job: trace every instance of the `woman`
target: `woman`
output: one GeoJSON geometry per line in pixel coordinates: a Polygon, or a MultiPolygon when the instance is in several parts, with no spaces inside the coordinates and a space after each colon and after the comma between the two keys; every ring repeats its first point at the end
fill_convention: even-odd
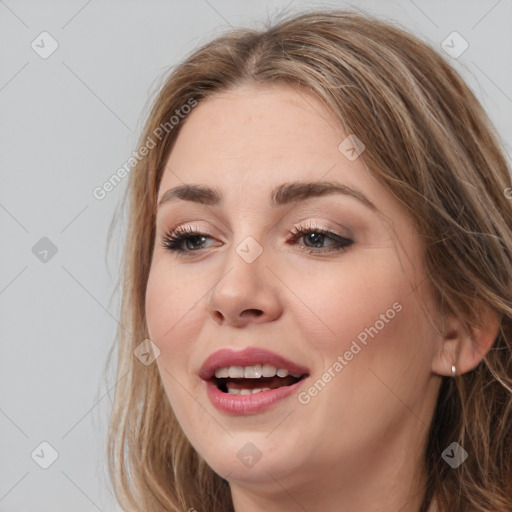
{"type": "Polygon", "coordinates": [[[166,511],[382,511],[503,512],[512,510],[512,355],[511,305],[512,205],[508,197],[510,173],[497,136],[480,104],[458,74],[432,49],[414,37],[386,23],[346,11],[303,13],[262,31],[236,30],[203,46],[173,71],[156,100],[140,140],[143,157],[129,176],[129,213],[118,365],[118,382],[109,435],[109,463],[118,498],[125,510],[166,511]]]}

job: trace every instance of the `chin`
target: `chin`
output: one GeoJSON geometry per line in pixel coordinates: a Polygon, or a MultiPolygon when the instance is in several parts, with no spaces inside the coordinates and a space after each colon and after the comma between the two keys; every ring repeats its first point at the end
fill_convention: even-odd
{"type": "Polygon", "coordinates": [[[269,434],[256,434],[235,436],[229,439],[229,443],[218,444],[215,452],[210,451],[201,455],[212,470],[223,478],[231,482],[244,483],[264,484],[270,482],[275,483],[275,479],[287,475],[291,470],[296,471],[298,461],[294,460],[294,448],[290,446],[290,452],[287,457],[286,453],[287,449],[280,443],[281,451],[266,438],[269,434]]]}

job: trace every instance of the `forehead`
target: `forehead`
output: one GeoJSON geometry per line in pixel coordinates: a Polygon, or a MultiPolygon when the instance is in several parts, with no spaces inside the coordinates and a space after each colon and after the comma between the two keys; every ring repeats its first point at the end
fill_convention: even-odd
{"type": "Polygon", "coordinates": [[[220,190],[226,204],[238,209],[258,209],[270,204],[269,197],[281,184],[291,182],[332,182],[359,190],[393,223],[404,223],[403,228],[411,229],[403,209],[384,186],[372,176],[362,158],[350,159],[340,147],[350,134],[345,132],[341,122],[316,96],[302,88],[283,85],[268,87],[247,86],[217,94],[199,103],[185,119],[166,163],[158,194],[158,202],[167,190],[185,184],[199,184],[220,190]]]}
{"type": "Polygon", "coordinates": [[[303,89],[280,85],[269,87],[246,87],[218,94],[200,103],[185,119],[166,164],[162,185],[167,187],[184,182],[207,182],[232,188],[243,182],[260,187],[266,184],[269,188],[282,182],[292,180],[349,179],[351,173],[354,178],[372,180],[365,166],[361,161],[350,162],[339,150],[339,145],[347,136],[340,122],[315,96],[303,89]]]}
{"type": "MultiPolygon", "coordinates": [[[[362,158],[349,159],[339,147],[348,136],[341,123],[317,97],[303,90],[285,86],[275,86],[268,88],[246,87],[216,95],[199,103],[185,119],[166,163],[158,194],[158,202],[169,189],[190,184],[204,186],[219,191],[222,196],[222,207],[227,215],[236,217],[251,212],[258,212],[258,218],[263,218],[270,210],[272,193],[285,183],[296,182],[329,182],[359,190],[376,206],[384,229],[393,231],[392,238],[397,238],[411,249],[411,244],[417,249],[422,245],[409,214],[387,189],[369,171],[362,158]]],[[[180,201],[184,206],[192,203],[180,201]]]]}

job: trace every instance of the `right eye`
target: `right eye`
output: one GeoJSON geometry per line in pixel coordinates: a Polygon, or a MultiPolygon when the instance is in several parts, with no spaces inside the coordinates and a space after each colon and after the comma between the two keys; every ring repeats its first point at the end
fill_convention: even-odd
{"type": "Polygon", "coordinates": [[[206,235],[189,226],[187,227],[179,227],[171,232],[167,232],[162,239],[162,246],[168,250],[182,254],[186,254],[191,252],[195,252],[200,249],[205,248],[201,246],[207,238],[212,238],[206,235]]]}

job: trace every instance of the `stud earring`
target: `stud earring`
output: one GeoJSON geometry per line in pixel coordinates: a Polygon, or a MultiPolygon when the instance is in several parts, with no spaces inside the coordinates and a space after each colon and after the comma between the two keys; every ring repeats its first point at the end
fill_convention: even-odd
{"type": "Polygon", "coordinates": [[[451,377],[455,377],[456,375],[456,367],[457,366],[453,365],[451,367],[451,377]]]}

